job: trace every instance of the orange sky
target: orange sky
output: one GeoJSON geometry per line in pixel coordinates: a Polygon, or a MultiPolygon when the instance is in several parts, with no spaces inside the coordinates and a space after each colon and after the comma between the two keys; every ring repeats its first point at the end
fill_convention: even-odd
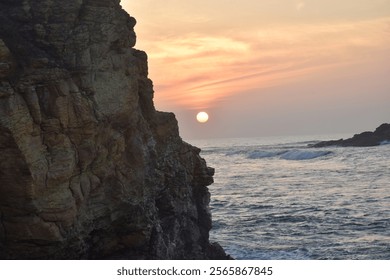
{"type": "Polygon", "coordinates": [[[137,48],[147,51],[149,57],[150,77],[154,82],[156,109],[176,112],[182,135],[186,138],[229,137],[314,133],[351,132],[362,129],[373,129],[382,122],[390,122],[390,13],[390,0],[274,0],[270,1],[244,0],[237,1],[217,0],[210,1],[202,0],[164,0],[122,0],[122,5],[136,20],[137,48]],[[210,121],[205,124],[197,124],[194,117],[199,110],[209,111],[210,121]]]}

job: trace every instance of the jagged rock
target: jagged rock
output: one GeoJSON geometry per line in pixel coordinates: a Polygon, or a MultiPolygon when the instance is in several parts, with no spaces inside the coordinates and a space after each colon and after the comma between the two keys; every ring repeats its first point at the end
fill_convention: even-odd
{"type": "Polygon", "coordinates": [[[0,257],[4,259],[68,259],[77,258],[192,259],[227,258],[221,247],[209,243],[211,220],[208,203],[210,198],[207,186],[213,182],[213,171],[199,155],[200,150],[182,141],[178,132],[177,121],[172,113],[156,112],[153,103],[153,84],[148,78],[147,57],[144,52],[133,49],[136,37],[133,28],[136,21],[121,8],[118,0],[47,0],[43,1],[23,0],[0,0],[0,257]]]}
{"type": "Polygon", "coordinates": [[[327,141],[324,141],[314,144],[313,147],[340,146],[358,146],[363,147],[372,146],[376,146],[387,141],[390,141],[390,124],[384,124],[380,125],[374,132],[364,132],[359,134],[355,134],[352,138],[327,141]]]}

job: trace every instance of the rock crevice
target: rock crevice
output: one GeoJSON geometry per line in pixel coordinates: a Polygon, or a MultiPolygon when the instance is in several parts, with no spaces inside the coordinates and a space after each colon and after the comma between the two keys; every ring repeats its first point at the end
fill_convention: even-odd
{"type": "Polygon", "coordinates": [[[92,259],[115,258],[146,259],[196,259],[227,258],[222,249],[209,241],[211,218],[208,205],[210,197],[207,187],[213,182],[213,171],[199,155],[200,150],[182,141],[174,114],[155,111],[153,103],[153,83],[148,77],[147,57],[144,52],[134,49],[136,37],[133,28],[136,21],[121,8],[118,0],[48,0],[42,1],[24,0],[12,1],[0,0],[0,7],[0,259],[92,259]]]}

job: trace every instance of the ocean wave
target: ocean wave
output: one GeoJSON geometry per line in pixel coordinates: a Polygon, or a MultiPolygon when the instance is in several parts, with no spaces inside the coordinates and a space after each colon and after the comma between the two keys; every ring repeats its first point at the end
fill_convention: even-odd
{"type": "Polygon", "coordinates": [[[249,159],[254,159],[269,158],[278,156],[286,152],[287,151],[253,151],[249,153],[247,157],[249,159]]]}
{"type": "Polygon", "coordinates": [[[323,151],[303,150],[285,150],[281,151],[253,151],[248,153],[247,158],[250,159],[276,158],[278,158],[286,160],[308,160],[328,155],[332,153],[331,151],[323,151]]]}
{"type": "Polygon", "coordinates": [[[281,155],[281,158],[287,160],[307,160],[316,158],[324,156],[331,154],[331,152],[329,151],[315,151],[295,150],[291,150],[293,151],[289,151],[281,155]]]}
{"type": "Polygon", "coordinates": [[[227,156],[231,156],[243,154],[247,151],[241,150],[231,150],[233,151],[229,151],[224,154],[227,156]]]}

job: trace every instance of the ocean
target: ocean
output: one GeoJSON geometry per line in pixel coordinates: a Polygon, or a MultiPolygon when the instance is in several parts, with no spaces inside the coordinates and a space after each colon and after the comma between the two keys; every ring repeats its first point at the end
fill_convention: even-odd
{"type": "Polygon", "coordinates": [[[337,147],[311,148],[307,146],[323,140],[348,138],[348,135],[327,137],[321,136],[201,140],[188,141],[202,149],[201,156],[205,158],[208,165],[215,168],[214,184],[210,185],[211,201],[210,205],[213,219],[213,228],[210,234],[211,241],[216,241],[235,259],[293,260],[330,259],[354,260],[359,259],[390,259],[390,144],[373,147],[337,147]]]}

